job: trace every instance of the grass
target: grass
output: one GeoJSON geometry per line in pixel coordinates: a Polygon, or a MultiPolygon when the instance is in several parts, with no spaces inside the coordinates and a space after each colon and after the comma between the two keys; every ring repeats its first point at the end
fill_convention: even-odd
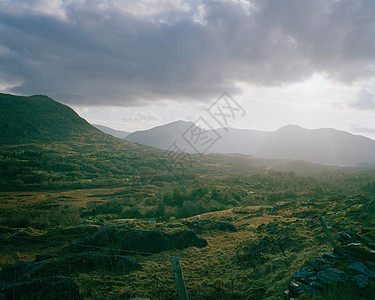
{"type": "MultiPolygon", "coordinates": [[[[119,299],[132,296],[145,297],[156,299],[170,299],[176,296],[170,261],[175,254],[180,257],[188,292],[191,299],[278,299],[286,288],[292,275],[303,267],[307,260],[332,250],[327,243],[319,243],[314,237],[322,232],[316,219],[312,216],[304,214],[306,208],[303,203],[294,202],[291,206],[280,202],[274,207],[284,207],[275,209],[270,206],[249,206],[202,214],[199,221],[205,224],[205,220],[213,220],[202,227],[202,232],[198,235],[207,239],[209,246],[202,249],[191,247],[181,251],[173,250],[151,256],[129,255],[142,265],[143,269],[129,273],[109,272],[99,268],[93,272],[87,273],[80,271],[75,272],[72,265],[70,277],[80,283],[80,289],[87,299],[93,299],[104,296],[119,299]],[[262,258],[258,262],[249,265],[237,263],[236,254],[246,252],[266,237],[284,237],[285,257],[277,246],[255,253],[262,258]],[[229,221],[238,228],[238,232],[221,232],[211,225],[218,221],[229,221]],[[296,217],[292,215],[300,215],[305,217],[296,217]]],[[[53,230],[38,230],[34,228],[9,230],[9,236],[3,239],[7,244],[7,250],[1,249],[1,264],[32,260],[38,253],[59,249],[64,245],[49,245],[46,249],[41,242],[22,240],[17,241],[11,238],[12,235],[66,242],[72,241],[95,232],[99,227],[90,223],[86,225],[77,225],[63,226],[53,230]]],[[[173,218],[167,221],[151,223],[146,220],[126,219],[107,221],[107,224],[119,224],[134,223],[136,228],[147,230],[158,228],[168,232],[173,232],[175,227],[180,225],[179,220],[173,218]]],[[[315,299],[337,299],[338,295],[343,295],[343,289],[333,287],[321,297],[315,299]]],[[[340,226],[360,231],[361,224],[353,223],[349,215],[340,226]]],[[[331,209],[337,211],[339,204],[332,202],[324,202],[325,207],[317,212],[325,213],[331,209]]],[[[77,205],[82,205],[83,199],[67,198],[77,205]]],[[[75,191],[65,196],[83,194],[88,195],[88,191],[75,191]]],[[[55,194],[48,195],[55,200],[62,199],[55,194]]],[[[336,216],[332,213],[332,219],[326,219],[329,224],[336,216]]],[[[368,299],[366,292],[362,292],[364,299],[368,299]]],[[[196,217],[184,219],[192,222],[196,217]]],[[[43,196],[31,194],[30,198],[43,196]]],[[[367,234],[372,234],[371,230],[367,229],[367,234]]],[[[345,288],[346,295],[351,295],[345,288]]]]}
{"type": "MultiPolygon", "coordinates": [[[[146,256],[123,253],[142,264],[142,270],[130,272],[112,272],[100,266],[94,271],[82,272],[82,268],[71,266],[67,275],[80,284],[79,289],[86,299],[96,299],[100,297],[109,297],[113,299],[122,299],[133,296],[157,299],[173,299],[177,296],[169,259],[177,254],[180,258],[190,299],[279,299],[290,281],[291,276],[305,266],[307,260],[332,250],[324,236],[317,217],[323,216],[329,226],[334,227],[333,234],[336,238],[339,232],[351,229],[368,238],[374,239],[374,206],[369,195],[345,193],[347,196],[334,196],[333,192],[310,201],[304,190],[300,190],[300,196],[294,199],[264,200],[257,201],[253,194],[261,195],[264,189],[272,188],[274,182],[267,187],[260,184],[261,191],[248,186],[245,179],[235,179],[234,185],[245,190],[243,201],[234,207],[204,213],[204,209],[200,213],[201,229],[196,232],[208,241],[209,246],[201,249],[193,247],[182,250],[169,250],[156,255],[146,256]],[[216,227],[217,222],[232,222],[238,230],[234,232],[219,231],[216,227]],[[285,256],[277,245],[262,248],[267,241],[276,241],[281,238],[285,256]],[[246,262],[239,262],[236,256],[253,251],[246,262]],[[245,205],[252,202],[257,205],[245,205]]],[[[159,229],[170,234],[182,229],[181,220],[198,221],[197,215],[178,219],[172,213],[178,211],[178,207],[166,206],[165,211],[171,213],[161,217],[152,216],[148,218],[132,216],[124,212],[134,207],[143,215],[156,207],[151,199],[155,196],[155,190],[151,185],[139,186],[129,184],[115,188],[101,188],[54,191],[0,192],[0,267],[10,263],[34,260],[36,255],[58,250],[70,243],[93,233],[103,226],[114,224],[121,225],[132,224],[132,228],[144,230],[159,229]],[[139,196],[129,195],[129,189],[139,196]]],[[[354,299],[354,292],[348,290],[350,286],[344,288],[332,287],[319,299],[354,299]]],[[[358,293],[358,299],[369,299],[371,292],[365,290],[358,293]]],[[[224,182],[225,191],[234,178],[224,182]]],[[[98,253],[111,254],[110,249],[103,249],[98,253]]],[[[256,185],[259,177],[249,179],[256,185]]],[[[214,183],[216,189],[220,183],[214,183]]],[[[370,290],[374,288],[371,282],[370,290]]]]}

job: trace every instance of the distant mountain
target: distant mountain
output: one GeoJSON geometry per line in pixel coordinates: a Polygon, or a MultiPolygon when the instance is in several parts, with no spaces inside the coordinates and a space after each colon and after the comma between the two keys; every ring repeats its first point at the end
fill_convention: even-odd
{"type": "Polygon", "coordinates": [[[251,154],[256,152],[259,145],[269,133],[267,132],[243,129],[223,128],[208,132],[208,136],[216,141],[206,150],[204,142],[202,147],[197,139],[201,129],[192,122],[188,122],[180,120],[168,124],[155,127],[148,130],[141,131],[137,131],[128,135],[126,140],[144,145],[150,146],[165,150],[170,148],[174,143],[181,149],[186,152],[193,153],[199,152],[210,153],[232,153],[251,154]],[[191,131],[194,136],[191,136],[191,131]]]}
{"type": "Polygon", "coordinates": [[[0,144],[16,144],[34,142],[44,142],[64,140],[70,139],[74,137],[79,137],[88,136],[93,137],[104,134],[92,126],[69,107],[58,102],[44,95],[37,95],[28,97],[5,94],[0,94],[0,144]]]}
{"type": "Polygon", "coordinates": [[[103,132],[107,134],[109,134],[113,136],[119,138],[124,139],[131,133],[129,132],[118,130],[113,129],[109,127],[97,124],[90,124],[93,126],[103,132]]]}
{"type": "MultiPolygon", "coordinates": [[[[316,163],[331,165],[353,166],[361,164],[375,164],[375,141],[362,136],[354,135],[346,132],[328,128],[311,130],[293,125],[288,125],[273,132],[258,131],[245,129],[223,128],[207,133],[212,137],[218,137],[216,141],[205,153],[233,153],[248,154],[263,158],[282,159],[301,160],[316,163]]],[[[189,142],[189,131],[193,130],[198,133],[199,129],[191,122],[178,121],[143,131],[138,131],[131,134],[126,138],[129,141],[162,149],[168,149],[175,141],[180,149],[190,153],[201,152],[191,146],[195,142],[189,142]]]]}
{"type": "Polygon", "coordinates": [[[176,141],[181,148],[182,149],[187,152],[193,152],[193,149],[183,140],[182,135],[191,125],[197,128],[192,122],[187,122],[179,120],[165,125],[158,126],[148,130],[136,131],[130,134],[125,138],[127,141],[154,147],[165,150],[169,148],[176,141]]]}
{"type": "Polygon", "coordinates": [[[271,133],[264,139],[257,155],[267,158],[278,158],[300,160],[331,165],[337,165],[354,166],[360,164],[375,164],[375,141],[368,138],[343,131],[336,130],[331,128],[326,128],[310,130],[294,125],[287,125],[271,133]]]}

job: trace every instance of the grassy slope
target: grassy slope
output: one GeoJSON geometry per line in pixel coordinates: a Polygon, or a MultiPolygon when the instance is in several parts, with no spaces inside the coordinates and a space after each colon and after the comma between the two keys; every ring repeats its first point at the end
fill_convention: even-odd
{"type": "MultiPolygon", "coordinates": [[[[105,295],[118,298],[136,295],[167,299],[175,295],[169,260],[172,255],[180,254],[190,298],[217,299],[278,298],[294,272],[298,271],[307,259],[329,251],[329,246],[313,238],[321,232],[316,216],[325,215],[328,224],[337,228],[336,233],[345,229],[360,230],[373,224],[373,214],[363,215],[363,210],[375,191],[375,177],[373,171],[335,168],[296,162],[261,160],[239,155],[223,155],[193,156],[192,166],[174,176],[163,167],[170,157],[158,150],[140,146],[102,134],[67,109],[45,97],[21,98],[29,104],[35,100],[39,103],[37,111],[54,117],[43,123],[33,106],[29,112],[33,117],[25,118],[25,114],[2,114],[2,130],[0,157],[2,191],[0,195],[1,266],[11,262],[33,260],[36,254],[60,248],[62,244],[46,243],[38,240],[18,239],[14,236],[70,242],[89,232],[77,233],[71,225],[84,220],[109,224],[120,222],[131,222],[141,229],[159,228],[170,231],[180,223],[171,216],[188,216],[213,210],[222,210],[202,215],[202,219],[210,219],[214,222],[231,220],[240,230],[234,233],[221,232],[207,225],[200,234],[208,240],[209,248],[200,250],[192,248],[181,251],[170,251],[150,257],[134,256],[142,264],[144,270],[121,274],[99,270],[90,273],[72,272],[71,277],[81,283],[81,291],[89,300],[105,295]],[[289,237],[285,240],[286,258],[277,248],[259,253],[246,265],[236,263],[235,256],[257,246],[264,237],[270,236],[289,237]],[[163,194],[181,189],[188,196],[180,207],[164,203],[163,194]],[[128,221],[131,209],[140,209],[141,216],[148,218],[128,221]],[[54,109],[65,110],[65,120],[58,119],[61,113],[54,114],[54,109]],[[150,218],[160,220],[156,225],[148,223],[150,218]],[[160,207],[164,207],[163,214],[158,214],[160,207]],[[360,192],[363,196],[352,196],[360,192]]],[[[12,96],[2,95],[8,102],[16,100],[12,96]]],[[[28,111],[23,104],[18,110],[28,111]]]]}
{"type": "MultiPolygon", "coordinates": [[[[81,291],[89,300],[104,295],[118,299],[133,296],[169,299],[176,295],[169,261],[175,254],[180,257],[189,294],[192,299],[278,299],[289,282],[291,276],[305,265],[305,261],[332,250],[325,239],[316,238],[323,233],[316,217],[323,215],[327,223],[335,229],[333,233],[336,237],[339,232],[350,229],[359,232],[365,228],[374,226],[375,206],[368,207],[369,199],[357,196],[352,198],[343,199],[339,202],[326,199],[308,203],[296,201],[292,203],[281,202],[271,206],[260,206],[240,207],[223,211],[203,214],[200,219],[203,225],[208,218],[212,222],[202,226],[199,235],[207,239],[209,244],[207,248],[199,249],[194,247],[183,250],[174,250],[151,256],[127,255],[142,264],[144,269],[128,273],[105,271],[98,268],[96,272],[75,271],[75,265],[71,266],[71,277],[81,283],[81,291]],[[282,242],[286,256],[284,256],[278,247],[269,247],[263,249],[257,245],[266,238],[284,238],[282,242]],[[214,227],[217,222],[229,220],[238,228],[238,232],[221,232],[214,227]],[[236,254],[246,253],[252,249],[254,254],[248,261],[237,263],[236,254]]],[[[48,249],[43,248],[44,242],[18,239],[11,239],[12,235],[65,242],[70,242],[90,232],[72,230],[81,226],[64,227],[60,230],[41,231],[28,229],[14,229],[7,238],[2,237],[3,245],[7,245],[7,250],[2,250],[2,264],[16,259],[20,261],[33,259],[34,255],[50,250],[60,248],[64,245],[48,245],[48,249]]],[[[137,228],[145,230],[157,228],[163,231],[174,232],[175,228],[181,226],[177,219],[152,224],[146,220],[127,220],[107,220],[106,225],[134,223],[137,228]]],[[[323,298],[333,294],[338,299],[369,299],[369,289],[359,293],[355,288],[349,291],[345,288],[345,295],[336,286],[333,291],[326,294],[323,298]]],[[[375,237],[375,229],[366,232],[375,237]]],[[[108,254],[108,249],[99,252],[108,254]]],[[[196,220],[195,217],[185,220],[196,220]]]]}

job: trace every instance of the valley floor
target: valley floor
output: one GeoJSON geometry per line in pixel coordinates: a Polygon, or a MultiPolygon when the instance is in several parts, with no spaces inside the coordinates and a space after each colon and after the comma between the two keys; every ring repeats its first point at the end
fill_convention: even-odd
{"type": "MultiPolygon", "coordinates": [[[[66,205],[67,211],[55,216],[62,219],[59,226],[52,228],[40,226],[33,227],[32,220],[29,226],[10,222],[0,227],[1,236],[0,263],[1,267],[11,264],[36,260],[48,262],[50,267],[45,270],[32,273],[28,280],[40,278],[59,276],[69,277],[76,282],[80,294],[86,299],[96,299],[102,297],[108,297],[112,299],[126,299],[130,297],[139,297],[157,299],[174,299],[177,295],[170,260],[177,255],[180,259],[188,293],[190,299],[279,299],[289,283],[292,275],[305,266],[307,260],[332,251],[318,219],[322,215],[336,238],[340,232],[351,230],[367,238],[375,239],[375,203],[362,196],[353,196],[339,201],[326,199],[310,201],[277,202],[272,205],[256,206],[241,206],[230,209],[202,214],[194,217],[177,219],[172,217],[167,220],[157,219],[128,219],[94,218],[82,219],[79,214],[74,216],[74,209],[79,209],[100,195],[104,190],[97,190],[80,190],[67,192],[9,193],[0,195],[2,200],[1,209],[14,213],[26,207],[37,207],[40,211],[49,210],[55,205],[66,205]],[[192,246],[180,250],[174,249],[149,253],[143,249],[155,249],[150,245],[141,245],[138,251],[124,249],[112,241],[94,243],[82,252],[64,250],[67,246],[79,243],[107,228],[113,228],[119,232],[161,232],[168,237],[176,236],[182,232],[193,231],[198,237],[207,240],[207,246],[202,247],[192,246]],[[118,258],[125,256],[141,266],[131,270],[118,263],[118,258]],[[110,259],[98,259],[99,255],[110,259]],[[94,255],[96,260],[87,260],[94,255]],[[41,258],[43,254],[48,256],[41,258]]],[[[332,293],[340,299],[373,299],[374,281],[367,289],[359,291],[353,287],[353,294],[348,293],[346,287],[344,295],[339,288],[335,287],[318,299],[332,299],[332,293]]],[[[17,270],[20,277],[23,271],[16,268],[12,275],[17,282],[17,270]]],[[[74,299],[73,288],[70,296],[74,299]]],[[[152,243],[152,239],[144,242],[152,243]]],[[[3,271],[0,276],[5,276],[3,271]]]]}

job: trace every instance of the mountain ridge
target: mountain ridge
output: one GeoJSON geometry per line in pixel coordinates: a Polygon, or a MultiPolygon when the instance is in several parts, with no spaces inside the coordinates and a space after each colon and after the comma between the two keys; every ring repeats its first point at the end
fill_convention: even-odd
{"type": "Polygon", "coordinates": [[[92,124],[94,123],[90,124],[104,133],[108,134],[121,139],[124,139],[131,133],[126,131],[121,130],[117,130],[103,125],[97,124],[92,124]]]}
{"type": "MultiPolygon", "coordinates": [[[[344,131],[331,128],[307,129],[297,125],[289,124],[271,132],[248,129],[222,128],[214,130],[221,137],[204,153],[235,153],[252,155],[260,158],[283,159],[302,160],[314,163],[332,165],[355,166],[359,164],[375,164],[375,141],[369,138],[344,131]]],[[[194,123],[180,120],[143,131],[137,131],[129,135],[126,140],[137,143],[162,149],[167,150],[172,143],[179,144],[184,151],[192,153],[198,152],[187,142],[185,133],[194,123]],[[178,123],[178,127],[173,126],[178,123]]]]}
{"type": "Polygon", "coordinates": [[[82,118],[72,109],[68,106],[60,103],[45,95],[37,95],[26,97],[0,93],[0,144],[14,144],[34,142],[47,142],[59,140],[61,141],[77,137],[91,137],[103,135],[99,130],[91,126],[87,121],[82,118]]]}

